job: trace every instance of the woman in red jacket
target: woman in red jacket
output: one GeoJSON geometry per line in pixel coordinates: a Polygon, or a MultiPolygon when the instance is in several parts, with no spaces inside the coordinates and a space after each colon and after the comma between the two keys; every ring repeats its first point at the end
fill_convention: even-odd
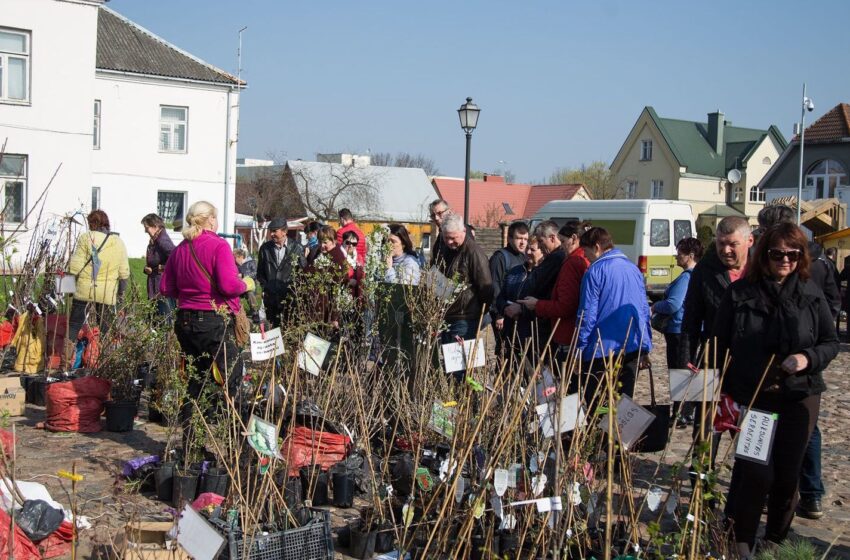
{"type": "Polygon", "coordinates": [[[546,300],[528,297],[517,302],[535,313],[536,317],[549,319],[554,324],[557,320],[558,324],[553,335],[553,341],[556,346],[556,362],[560,363],[566,359],[569,354],[569,348],[572,343],[576,324],[582,277],[590,264],[578,242],[583,230],[579,221],[570,221],[559,230],[559,236],[567,256],[562,265],[550,299],[546,300]]]}

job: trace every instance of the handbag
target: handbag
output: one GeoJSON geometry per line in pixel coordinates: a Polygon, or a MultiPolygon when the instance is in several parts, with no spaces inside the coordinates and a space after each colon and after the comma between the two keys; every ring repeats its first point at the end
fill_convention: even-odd
{"type": "Polygon", "coordinates": [[[655,395],[654,380],[651,364],[648,368],[649,372],[651,405],[643,407],[654,414],[655,418],[644,433],[642,438],[636,443],[633,449],[634,452],[655,452],[664,450],[669,440],[671,423],[672,417],[670,404],[662,405],[657,404],[655,395]]]}
{"type": "Polygon", "coordinates": [[[654,313],[651,315],[650,322],[651,328],[661,333],[666,333],[667,329],[672,318],[672,315],[668,314],[658,313],[654,313]]]}
{"type": "MultiPolygon", "coordinates": [[[[234,314],[235,340],[238,347],[244,347],[249,343],[251,328],[251,324],[244,309],[240,303],[238,312],[234,314]]],[[[189,242],[190,251],[195,262],[198,267],[202,272],[209,282],[214,291],[221,293],[210,274],[202,264],[197,256],[191,241],[189,242]]]]}

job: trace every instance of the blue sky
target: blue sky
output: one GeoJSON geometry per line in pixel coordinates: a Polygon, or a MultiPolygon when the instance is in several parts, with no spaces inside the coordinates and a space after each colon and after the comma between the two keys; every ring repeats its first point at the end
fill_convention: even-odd
{"type": "Polygon", "coordinates": [[[800,2],[777,0],[695,2],[685,1],[456,1],[284,2],[268,0],[110,0],[108,6],[169,41],[216,66],[235,73],[238,29],[243,27],[243,78],[250,84],[242,99],[239,157],[263,157],[271,151],[292,158],[313,159],[316,152],[411,152],[433,157],[443,175],[463,176],[465,148],[456,110],[469,95],[483,109],[472,143],[472,168],[491,172],[507,167],[522,181],[543,181],[554,169],[602,160],[610,163],[644,106],[653,105],[660,116],[704,121],[707,113],[719,108],[734,125],[758,128],[776,124],[787,138],[799,117],[802,82],[806,82],[817,109],[807,116],[807,124],[840,102],[850,102],[850,77],[846,33],[850,2],[843,0],[800,2]],[[793,37],[803,33],[802,47],[793,37]]]}

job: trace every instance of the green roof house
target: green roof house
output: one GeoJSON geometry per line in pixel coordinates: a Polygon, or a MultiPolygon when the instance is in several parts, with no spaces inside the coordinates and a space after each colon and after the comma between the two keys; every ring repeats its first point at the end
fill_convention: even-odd
{"type": "Polygon", "coordinates": [[[777,127],[772,125],[766,130],[733,126],[720,111],[708,113],[706,123],[659,117],[652,107],[647,106],[643,110],[612,163],[610,168],[621,186],[620,196],[624,198],[644,198],[678,200],[689,202],[700,225],[714,226],[719,219],[731,215],[747,216],[755,224],[755,217],[766,201],[764,192],[758,188],[759,182],[786,147],[787,142],[777,127]]]}

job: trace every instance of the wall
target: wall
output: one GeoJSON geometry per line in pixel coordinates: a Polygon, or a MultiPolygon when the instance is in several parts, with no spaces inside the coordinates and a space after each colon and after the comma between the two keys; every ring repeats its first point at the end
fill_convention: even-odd
{"type": "Polygon", "coordinates": [[[778,159],[781,153],[774,141],[768,136],[753,153],[747,162],[746,170],[743,170],[741,183],[744,185],[744,203],[741,210],[750,217],[755,217],[764,206],[764,202],[754,202],[750,201],[750,190],[760,182],[767,172],[778,159]],[[765,157],[769,159],[770,163],[763,163],[765,157]]]}
{"type": "MultiPolygon", "coordinates": [[[[97,71],[94,97],[101,100],[101,149],[93,151],[93,186],[101,187],[101,207],[109,214],[114,230],[120,232],[131,257],[143,256],[148,240],[139,221],[146,213],[157,212],[157,191],[178,191],[187,193],[186,207],[199,200],[207,200],[219,208],[219,231],[232,230],[235,208],[235,126],[237,114],[238,93],[231,94],[231,149],[226,153],[227,112],[228,102],[227,87],[195,84],[141,77],[121,76],[97,71]],[[186,139],[187,153],[159,153],[160,105],[188,106],[188,127],[186,139]],[[230,160],[230,175],[228,179],[230,225],[224,222],[225,153],[230,160]]],[[[172,239],[181,240],[181,235],[172,233],[172,239]]]]}
{"type": "MultiPolygon", "coordinates": [[[[31,210],[54,174],[59,169],[45,202],[42,220],[55,221],[77,209],[87,209],[90,197],[94,76],[97,16],[97,4],[62,2],[51,0],[3,0],[0,15],[0,26],[31,30],[30,81],[30,102],[25,105],[0,104],[0,144],[6,140],[6,153],[28,155],[28,170],[26,200],[27,210],[31,210]]],[[[28,230],[18,240],[19,246],[25,250],[37,218],[34,214],[27,221],[28,230]]]]}
{"type": "Polygon", "coordinates": [[[684,177],[679,178],[679,200],[690,202],[696,217],[707,209],[717,204],[726,204],[726,181],[718,178],[684,177]]]}
{"type": "MultiPolygon", "coordinates": [[[[658,179],[664,181],[664,198],[677,200],[678,192],[677,184],[679,165],[660,133],[648,117],[643,116],[639,121],[636,127],[627,140],[629,143],[621,162],[616,162],[615,172],[618,184],[625,188],[626,182],[630,180],[638,180],[638,187],[635,198],[642,199],[651,199],[651,180],[658,179]],[[652,161],[640,161],[641,149],[641,140],[653,140],[652,161]]],[[[620,197],[625,199],[625,191],[621,191],[620,197]]]]}

